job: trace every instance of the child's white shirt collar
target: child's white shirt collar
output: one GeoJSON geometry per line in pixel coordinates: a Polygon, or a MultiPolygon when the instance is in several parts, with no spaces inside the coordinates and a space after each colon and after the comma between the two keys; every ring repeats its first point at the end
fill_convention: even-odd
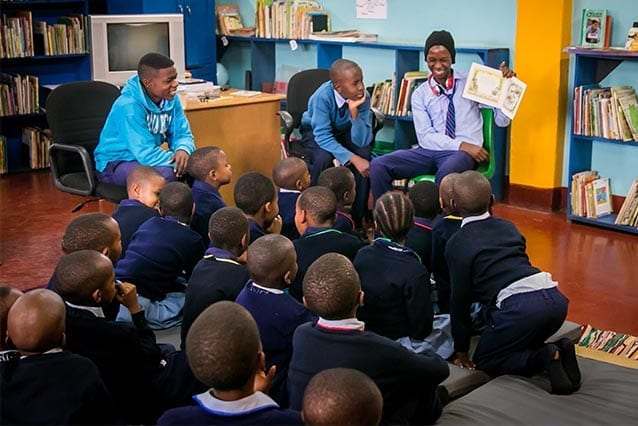
{"type": "Polygon", "coordinates": [[[92,313],[97,317],[101,318],[105,318],[105,316],[102,307],[96,307],[86,306],[76,305],[71,303],[65,300],[65,304],[71,307],[76,309],[88,311],[92,313]]]}
{"type": "Polygon", "coordinates": [[[492,215],[488,212],[483,213],[483,214],[475,216],[470,216],[463,218],[461,225],[461,227],[462,227],[467,224],[473,222],[484,220],[490,217],[492,215]]]}
{"type": "Polygon", "coordinates": [[[279,405],[271,398],[267,395],[259,391],[241,399],[233,401],[224,401],[214,397],[211,390],[194,396],[195,401],[199,404],[201,408],[210,413],[222,416],[233,416],[250,414],[268,408],[279,408],[279,405]]]}
{"type": "Polygon", "coordinates": [[[319,317],[317,322],[317,326],[327,329],[340,330],[353,330],[364,331],[365,327],[365,322],[361,321],[356,318],[343,319],[339,320],[329,320],[319,317]]]}
{"type": "Polygon", "coordinates": [[[348,101],[338,93],[336,89],[333,89],[334,94],[336,103],[338,108],[340,108],[348,101]]]}

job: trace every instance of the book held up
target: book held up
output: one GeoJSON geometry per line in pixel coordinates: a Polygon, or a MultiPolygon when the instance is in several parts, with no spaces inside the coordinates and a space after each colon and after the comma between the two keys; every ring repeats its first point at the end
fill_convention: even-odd
{"type": "Polygon", "coordinates": [[[500,70],[476,63],[473,63],[470,69],[467,82],[462,95],[464,98],[472,100],[488,106],[500,108],[501,110],[508,118],[513,119],[520,105],[527,86],[526,83],[515,77],[505,78],[500,70]]]}

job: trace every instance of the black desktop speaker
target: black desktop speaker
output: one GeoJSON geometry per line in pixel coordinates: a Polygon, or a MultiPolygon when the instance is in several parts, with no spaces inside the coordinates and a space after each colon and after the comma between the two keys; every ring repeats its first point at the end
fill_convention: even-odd
{"type": "Polygon", "coordinates": [[[245,73],[245,85],[244,89],[247,90],[252,90],[252,74],[251,70],[246,70],[245,73]]]}

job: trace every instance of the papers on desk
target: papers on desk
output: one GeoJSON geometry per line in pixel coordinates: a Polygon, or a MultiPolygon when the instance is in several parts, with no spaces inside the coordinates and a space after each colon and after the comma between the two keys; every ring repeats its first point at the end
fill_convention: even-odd
{"type": "Polygon", "coordinates": [[[257,91],[243,90],[240,90],[236,91],[229,93],[234,96],[249,97],[256,96],[261,94],[261,92],[257,91]]]}

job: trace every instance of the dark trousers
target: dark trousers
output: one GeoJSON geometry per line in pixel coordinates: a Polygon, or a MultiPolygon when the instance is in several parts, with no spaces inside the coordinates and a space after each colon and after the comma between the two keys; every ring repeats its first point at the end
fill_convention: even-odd
{"type": "MultiPolygon", "coordinates": [[[[310,164],[311,184],[312,186],[316,185],[321,172],[330,167],[333,167],[333,157],[331,153],[319,147],[315,141],[312,129],[302,129],[302,143],[310,164]]],[[[356,196],[352,206],[351,215],[357,226],[361,226],[361,221],[365,216],[370,188],[370,179],[362,176],[354,166],[349,165],[350,170],[354,173],[356,188],[356,196]]],[[[371,160],[371,146],[359,147],[351,143],[350,133],[345,133],[334,136],[347,150],[368,160],[371,160]]]]}
{"type": "Polygon", "coordinates": [[[473,358],[478,368],[493,376],[512,374],[528,376],[539,373],[528,366],[528,359],[533,351],[541,348],[546,340],[559,329],[566,317],[568,304],[568,299],[555,287],[546,289],[512,295],[503,301],[500,309],[495,307],[488,310],[486,317],[487,324],[481,336],[473,358]]]}
{"type": "MultiPolygon", "coordinates": [[[[140,163],[136,161],[114,161],[108,163],[104,171],[102,172],[98,172],[98,180],[101,182],[114,184],[122,186],[126,186],[126,181],[128,176],[134,169],[140,165],[140,163]]],[[[172,182],[177,180],[172,167],[156,166],[155,169],[165,178],[166,182],[172,182]]]]}
{"type": "Polygon", "coordinates": [[[468,170],[475,169],[477,165],[473,158],[464,151],[440,151],[428,150],[421,147],[409,149],[402,149],[373,159],[370,165],[370,179],[374,201],[385,193],[392,190],[392,180],[397,179],[411,178],[425,174],[435,174],[435,180],[438,185],[442,178],[448,174],[455,172],[459,173],[468,170]]]}

